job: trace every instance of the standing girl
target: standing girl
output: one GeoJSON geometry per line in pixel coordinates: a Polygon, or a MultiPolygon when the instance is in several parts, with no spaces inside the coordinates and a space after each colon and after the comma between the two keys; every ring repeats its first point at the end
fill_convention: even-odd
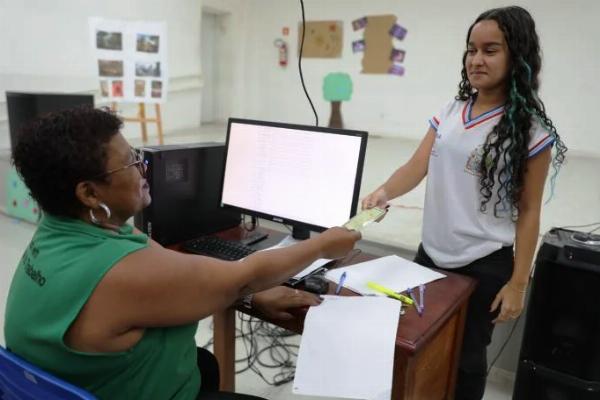
{"type": "Polygon", "coordinates": [[[566,150],[538,95],[541,62],[539,42],[532,17],[524,8],[514,6],[489,10],[480,15],[468,30],[458,95],[430,120],[431,127],[411,159],[397,170],[386,182],[363,200],[363,208],[386,205],[388,201],[412,190],[427,176],[422,239],[415,261],[429,267],[445,268],[478,279],[478,286],[469,301],[455,397],[459,399],[481,399],[484,393],[487,366],[486,347],[490,343],[494,324],[517,318],[522,310],[538,236],[541,204],[544,186],[550,163],[556,173],[563,161],[566,150]],[[554,159],[551,154],[552,144],[556,150],[554,159]]]}

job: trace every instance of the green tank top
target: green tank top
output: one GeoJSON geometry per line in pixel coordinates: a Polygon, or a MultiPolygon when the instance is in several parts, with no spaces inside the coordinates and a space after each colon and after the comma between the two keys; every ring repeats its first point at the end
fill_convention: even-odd
{"type": "Polygon", "coordinates": [[[139,342],[127,351],[112,353],[90,353],[73,350],[64,343],[64,336],[97,285],[110,268],[126,255],[147,247],[147,236],[134,234],[130,225],[123,226],[117,234],[75,219],[59,218],[45,214],[17,268],[10,287],[5,316],[5,340],[9,349],[30,362],[59,377],[91,392],[102,399],[195,399],[200,387],[200,376],[196,362],[197,355],[194,337],[198,323],[183,326],[147,329],[139,342]]]}

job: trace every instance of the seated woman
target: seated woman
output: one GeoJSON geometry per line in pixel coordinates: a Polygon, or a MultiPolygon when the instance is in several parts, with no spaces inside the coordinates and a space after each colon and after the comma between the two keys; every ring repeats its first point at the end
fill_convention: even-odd
{"type": "MultiPolygon", "coordinates": [[[[8,296],[5,323],[5,339],[9,349],[34,364],[103,398],[110,399],[183,399],[206,398],[205,390],[217,388],[214,371],[200,376],[198,363],[214,363],[214,359],[205,361],[205,354],[198,359],[194,337],[198,321],[229,306],[243,296],[277,286],[318,258],[338,258],[350,251],[360,235],[342,228],[332,228],[313,238],[288,248],[255,253],[242,261],[230,262],[166,249],[126,224],[127,220],[151,202],[143,161],[119,132],[123,122],[110,112],[87,107],[47,115],[25,128],[13,155],[15,166],[44,212],[39,225],[15,272],[8,296]]],[[[254,304],[272,317],[289,317],[285,310],[288,306],[317,305],[319,300],[308,293],[300,294],[290,289],[276,288],[254,295],[254,304]]],[[[210,396],[214,398],[252,398],[242,395],[210,396]]]]}

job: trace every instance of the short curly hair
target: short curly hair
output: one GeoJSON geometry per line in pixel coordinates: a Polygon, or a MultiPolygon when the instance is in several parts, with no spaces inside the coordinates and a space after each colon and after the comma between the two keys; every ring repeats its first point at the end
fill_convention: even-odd
{"type": "Polygon", "coordinates": [[[84,207],[75,195],[76,185],[80,182],[103,173],[107,164],[107,143],[117,134],[123,125],[121,120],[112,112],[106,109],[95,109],[86,105],[68,110],[46,114],[25,125],[20,131],[18,141],[12,156],[13,163],[29,189],[32,197],[36,200],[43,211],[52,215],[77,218],[84,207]]]}

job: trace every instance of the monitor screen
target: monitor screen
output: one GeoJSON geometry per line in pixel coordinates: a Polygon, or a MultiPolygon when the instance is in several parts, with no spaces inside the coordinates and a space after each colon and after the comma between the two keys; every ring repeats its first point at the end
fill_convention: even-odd
{"type": "Polygon", "coordinates": [[[367,138],[366,132],[237,119],[230,119],[228,126],[224,178],[221,201],[222,205],[236,208],[244,213],[291,225],[297,230],[295,237],[301,235],[301,228],[305,238],[308,234],[307,230],[321,231],[329,227],[341,225],[355,214],[359,195],[367,138]]]}
{"type": "Polygon", "coordinates": [[[11,143],[11,151],[15,148],[18,138],[19,131],[24,124],[37,117],[50,112],[63,110],[82,105],[94,106],[94,95],[80,94],[37,93],[10,92],[6,92],[8,118],[11,143]]]}

